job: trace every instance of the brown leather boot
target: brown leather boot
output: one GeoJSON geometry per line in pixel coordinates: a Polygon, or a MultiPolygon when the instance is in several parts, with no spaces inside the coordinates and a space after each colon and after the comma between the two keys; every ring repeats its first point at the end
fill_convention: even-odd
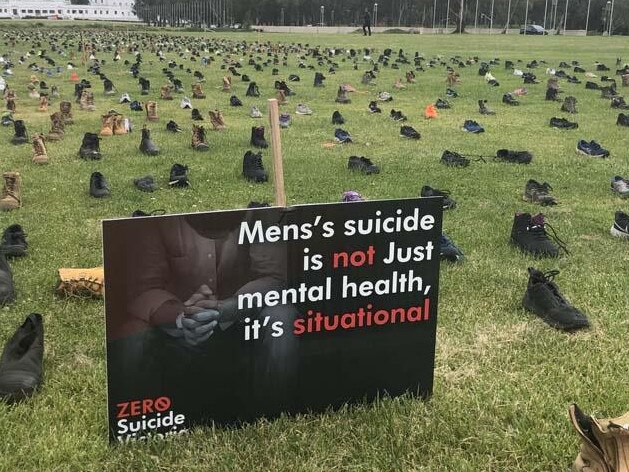
{"type": "Polygon", "coordinates": [[[231,78],[226,76],[224,77],[223,78],[223,82],[222,91],[225,92],[230,92],[232,84],[231,83],[231,78]]]}
{"type": "Polygon", "coordinates": [[[198,151],[205,151],[209,150],[209,146],[206,140],[204,127],[193,124],[192,137],[192,148],[198,151]]]}
{"type": "Polygon", "coordinates": [[[152,121],[158,121],[157,109],[157,105],[155,101],[150,101],[145,103],[145,108],[147,120],[152,121]]]}
{"type": "Polygon", "coordinates": [[[127,134],[127,130],[125,124],[125,119],[123,115],[117,114],[113,116],[113,134],[117,136],[127,134]]]}
{"type": "Polygon", "coordinates": [[[572,468],[572,472],[615,472],[615,469],[611,469],[606,459],[601,445],[594,432],[595,428],[594,424],[595,420],[590,416],[583,414],[576,404],[572,404],[569,409],[570,419],[577,433],[581,439],[580,451],[576,458],[572,468]]]}
{"type": "Polygon", "coordinates": [[[39,134],[34,135],[32,140],[34,153],[33,155],[32,162],[39,164],[44,164],[48,163],[48,158],[43,136],[39,134]]]}
{"type": "Polygon", "coordinates": [[[51,141],[56,141],[61,140],[64,136],[65,130],[65,126],[63,116],[61,112],[55,112],[50,116],[52,123],[51,130],[46,137],[46,140],[51,141]]]}
{"type": "Polygon", "coordinates": [[[113,129],[114,115],[110,114],[106,114],[108,115],[102,115],[102,124],[101,128],[100,135],[105,137],[112,136],[113,136],[113,129]]]}
{"type": "Polygon", "coordinates": [[[407,83],[415,83],[416,81],[413,72],[410,71],[406,73],[406,79],[407,83]]]}
{"type": "Polygon", "coordinates": [[[284,105],[288,103],[288,101],[286,98],[286,96],[285,91],[280,89],[280,90],[277,91],[277,97],[278,105],[284,105]]]}
{"type": "Polygon", "coordinates": [[[205,93],[204,93],[200,84],[193,84],[192,87],[192,94],[194,99],[205,99],[206,97],[205,93]]]}
{"type": "Polygon", "coordinates": [[[71,102],[67,101],[62,101],[64,102],[60,102],[60,110],[63,120],[64,124],[67,125],[73,124],[73,117],[71,109],[72,105],[71,102]]]}
{"type": "Polygon", "coordinates": [[[6,172],[3,174],[4,184],[0,200],[0,210],[7,211],[17,209],[21,207],[21,178],[19,172],[6,172]]]}
{"type": "Polygon", "coordinates": [[[39,100],[39,111],[42,112],[47,112],[48,108],[48,99],[46,95],[41,95],[39,100]]]}
{"type": "Polygon", "coordinates": [[[15,112],[16,110],[15,98],[7,96],[6,101],[6,107],[8,111],[15,112]]]}
{"type": "Polygon", "coordinates": [[[220,110],[215,110],[213,111],[209,111],[210,119],[214,129],[218,131],[221,131],[226,129],[227,127],[224,121],[224,119],[220,110]]]}
{"type": "Polygon", "coordinates": [[[600,445],[603,453],[604,458],[610,470],[614,472],[629,472],[629,413],[625,413],[624,415],[616,418],[597,419],[592,416],[593,424],[592,432],[600,445]]]}
{"type": "Polygon", "coordinates": [[[173,98],[171,95],[171,88],[169,85],[165,85],[161,87],[160,91],[160,95],[161,99],[166,100],[173,100],[173,98]]]}
{"type": "Polygon", "coordinates": [[[95,110],[94,99],[93,93],[83,89],[82,94],[79,102],[81,110],[93,111],[95,110]]]}

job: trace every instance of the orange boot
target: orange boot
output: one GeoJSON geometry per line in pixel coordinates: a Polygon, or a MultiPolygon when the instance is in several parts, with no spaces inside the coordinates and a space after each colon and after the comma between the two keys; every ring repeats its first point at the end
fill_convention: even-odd
{"type": "Polygon", "coordinates": [[[73,70],[70,77],[70,81],[73,82],[78,82],[80,80],[77,72],[73,70]]]}
{"type": "Polygon", "coordinates": [[[432,104],[430,104],[426,106],[425,111],[425,118],[430,119],[437,118],[438,114],[436,107],[432,104]]]}

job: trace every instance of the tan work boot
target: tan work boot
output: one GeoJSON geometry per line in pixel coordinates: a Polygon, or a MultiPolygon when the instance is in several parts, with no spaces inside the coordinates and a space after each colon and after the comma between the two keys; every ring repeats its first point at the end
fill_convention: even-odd
{"type": "Polygon", "coordinates": [[[39,164],[44,164],[48,163],[48,158],[46,148],[44,142],[43,135],[39,134],[34,135],[32,140],[34,153],[33,155],[32,162],[39,164]]]}
{"type": "Polygon", "coordinates": [[[286,98],[286,96],[285,91],[280,89],[280,90],[277,91],[277,97],[278,105],[284,105],[288,103],[288,101],[286,98]]]}
{"type": "Polygon", "coordinates": [[[231,79],[232,78],[224,76],[226,77],[223,77],[223,82],[222,91],[225,92],[230,92],[232,84],[231,83],[231,79]]]}
{"type": "Polygon", "coordinates": [[[158,121],[157,108],[157,106],[156,102],[151,101],[147,102],[146,102],[145,106],[146,116],[149,121],[158,121]]]}
{"type": "Polygon", "coordinates": [[[39,99],[39,111],[42,112],[47,112],[48,110],[48,106],[49,104],[48,99],[46,95],[41,95],[39,99]]]}
{"type": "Polygon", "coordinates": [[[62,101],[64,102],[60,102],[60,110],[65,125],[68,125],[73,124],[73,117],[71,109],[72,106],[71,102],[67,101],[62,101]]]}
{"type": "Polygon", "coordinates": [[[29,85],[28,87],[29,91],[29,98],[35,99],[39,99],[40,97],[40,95],[33,85],[29,85]]]}
{"type": "Polygon", "coordinates": [[[16,110],[15,98],[7,96],[6,101],[6,108],[8,111],[15,112],[16,110]]]}
{"type": "Polygon", "coordinates": [[[59,295],[63,296],[85,298],[101,298],[104,293],[104,271],[102,267],[84,269],[80,268],[63,268],[59,269],[59,281],[56,290],[59,295]]]}
{"type": "Polygon", "coordinates": [[[113,136],[113,127],[114,117],[111,113],[106,115],[102,115],[102,123],[100,132],[100,136],[108,137],[109,136],[113,136]]]}
{"type": "Polygon", "coordinates": [[[598,421],[592,417],[584,414],[575,403],[569,407],[569,416],[574,428],[581,439],[580,451],[576,458],[571,470],[574,472],[614,472],[620,469],[612,469],[610,464],[607,459],[602,445],[596,432],[599,428],[597,426],[598,421]]]}
{"type": "Polygon", "coordinates": [[[3,174],[4,184],[0,200],[0,210],[7,211],[17,209],[21,207],[21,178],[19,172],[6,172],[3,174]]]}
{"type": "Polygon", "coordinates": [[[61,112],[55,112],[50,116],[52,123],[51,130],[47,136],[46,135],[46,140],[51,141],[56,141],[60,140],[64,137],[65,131],[65,126],[63,116],[61,112]]]}
{"type": "Polygon", "coordinates": [[[171,87],[167,85],[165,85],[161,87],[160,91],[160,95],[161,99],[166,100],[173,100],[173,98],[171,95],[171,87]]]}
{"type": "Polygon", "coordinates": [[[204,127],[193,124],[192,137],[192,148],[198,151],[205,151],[209,150],[209,146],[206,140],[204,127]]]}
{"type": "Polygon", "coordinates": [[[412,71],[408,71],[407,73],[406,71],[406,79],[407,83],[415,83],[416,81],[414,73],[412,71]]]}
{"type": "Polygon", "coordinates": [[[119,114],[117,114],[113,116],[113,134],[117,136],[127,134],[127,129],[126,129],[124,116],[119,114]]]}
{"type": "Polygon", "coordinates": [[[205,93],[204,93],[200,84],[193,84],[192,87],[192,94],[194,99],[205,99],[206,97],[205,93]]]}
{"type": "Polygon", "coordinates": [[[93,93],[86,90],[83,90],[80,100],[80,107],[82,110],[93,111],[95,110],[94,99],[93,93]]]}
{"type": "Polygon", "coordinates": [[[209,111],[210,119],[213,126],[215,130],[220,131],[225,130],[227,127],[224,121],[224,119],[220,110],[215,110],[213,111],[209,111]]]}

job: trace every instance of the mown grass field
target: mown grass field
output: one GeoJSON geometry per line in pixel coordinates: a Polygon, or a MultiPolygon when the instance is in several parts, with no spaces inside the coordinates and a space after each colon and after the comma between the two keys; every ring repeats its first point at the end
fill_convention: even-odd
{"type": "MultiPolygon", "coordinates": [[[[334,76],[306,57],[315,70],[299,69],[297,55],[289,55],[289,67],[280,67],[280,79],[298,73],[303,81],[289,84],[297,93],[286,108],[293,116],[292,128],[282,131],[286,188],[289,204],[338,201],[343,191],[355,189],[369,199],[415,197],[424,184],[450,190],[459,208],[445,213],[444,230],[467,255],[464,265],[442,265],[434,395],[428,402],[409,398],[387,399],[320,415],[287,417],[234,430],[202,429],[177,440],[109,447],[107,437],[104,319],[102,302],[57,298],[53,293],[59,267],[88,267],[101,265],[101,219],[129,216],[134,209],[163,209],[171,213],[244,207],[250,200],[273,201],[273,184],[250,185],[239,174],[254,120],[248,117],[248,106],[256,104],[266,113],[266,99],[274,97],[272,66],[255,73],[244,58],[242,70],[261,86],[262,98],[245,98],[246,84],[234,79],[234,90],[246,106],[229,108],[229,95],[220,91],[222,55],[207,68],[174,50],[164,56],[204,73],[207,100],[193,100],[208,120],[207,110],[221,108],[230,129],[221,133],[209,132],[210,153],[195,153],[190,147],[190,112],[179,109],[179,96],[172,102],[158,101],[160,122],[150,124],[154,141],[162,148],[159,157],[146,157],[137,150],[144,116],[118,104],[119,96],[105,97],[98,79],[79,66],[78,74],[94,83],[97,112],[80,111],[73,103],[75,121],[61,142],[48,144],[49,165],[38,167],[31,163],[32,146],[11,146],[12,128],[0,128],[1,170],[20,171],[23,179],[23,208],[0,216],[1,228],[19,222],[28,234],[30,255],[12,262],[18,300],[0,309],[0,342],[4,342],[29,311],[44,314],[46,335],[45,385],[33,399],[17,406],[0,405],[0,471],[89,471],[331,471],[520,472],[568,470],[579,446],[565,412],[572,401],[598,416],[617,416],[629,409],[629,391],[626,387],[629,295],[629,242],[608,235],[615,211],[629,206],[610,192],[609,181],[615,174],[629,176],[629,130],[615,126],[616,113],[598,93],[579,86],[560,81],[563,91],[578,98],[578,131],[561,131],[548,127],[549,118],[561,115],[558,102],[545,102],[545,65],[533,71],[543,83],[531,87],[518,108],[501,105],[502,94],[521,86],[523,81],[503,69],[504,60],[546,61],[549,67],[577,59],[590,72],[598,59],[614,70],[617,56],[629,61],[625,38],[375,35],[368,39],[358,36],[293,36],[255,34],[187,35],[197,44],[213,40],[274,42],[361,48],[404,50],[411,59],[417,50],[428,59],[440,54],[447,64],[452,56],[502,59],[492,70],[501,87],[488,87],[475,66],[459,69],[462,81],[452,109],[441,112],[437,121],[424,121],[423,108],[445,92],[445,68],[440,66],[417,73],[417,83],[397,92],[391,84],[408,69],[382,68],[374,86],[359,85],[365,62],[355,71],[344,61],[334,76]],[[557,281],[567,298],[588,315],[592,328],[572,335],[554,330],[520,307],[529,267],[562,270],[557,281]],[[571,251],[557,260],[534,260],[508,245],[514,212],[542,210],[571,251]],[[136,130],[130,135],[102,139],[102,161],[83,161],[76,155],[84,132],[100,130],[100,115],[113,107],[131,117],[136,130]],[[535,156],[530,166],[520,166],[487,160],[457,170],[439,163],[444,148],[471,155],[494,155],[498,148],[530,150],[535,156]],[[523,186],[529,178],[550,182],[560,205],[543,209],[522,201],[523,186]],[[355,144],[325,150],[321,143],[334,137],[330,117],[336,108],[344,114],[355,144]],[[382,167],[379,176],[353,175],[346,170],[349,155],[365,155],[382,167]],[[400,139],[399,124],[388,119],[389,108],[401,109],[422,136],[420,142],[400,139]],[[112,197],[99,201],[88,196],[89,176],[94,169],[103,172],[110,184],[112,197]],[[176,162],[189,165],[192,189],[170,189],[167,185],[169,168],[176,162]],[[578,139],[596,140],[612,152],[608,160],[586,158],[574,152],[578,139]],[[369,115],[366,105],[383,89],[395,96],[382,115],[369,115]],[[133,188],[132,178],[151,172],[161,187],[151,195],[133,188]],[[348,106],[333,103],[339,83],[352,83],[359,91],[348,106]],[[476,119],[487,129],[483,135],[468,135],[460,130],[465,119],[476,119]],[[479,116],[476,100],[487,99],[496,116],[479,116]],[[185,132],[175,136],[164,131],[169,118],[178,122],[185,132]],[[328,76],[325,89],[311,86],[316,69],[328,76]],[[308,103],[314,116],[295,116],[296,103],[308,103]]],[[[16,117],[25,119],[29,133],[49,130],[49,114],[37,112],[37,101],[27,97],[28,63],[44,61],[29,58],[8,81],[20,95],[16,117]]],[[[122,62],[114,63],[110,52],[96,54],[108,63],[102,68],[118,89],[140,100],[139,87],[122,62]]],[[[141,75],[152,81],[151,98],[158,98],[165,65],[146,49],[141,75]]],[[[30,35],[41,47],[22,40],[12,52],[0,35],[0,50],[16,60],[29,49],[50,49],[46,36],[51,30],[40,28],[30,35]]],[[[68,71],[45,80],[71,99],[73,88],[68,71]]],[[[175,71],[188,91],[193,75],[175,71]]],[[[142,30],[119,31],[121,41],[142,30]]],[[[63,66],[68,60],[50,53],[63,66]]],[[[271,170],[270,151],[263,159],[271,170]]]]}

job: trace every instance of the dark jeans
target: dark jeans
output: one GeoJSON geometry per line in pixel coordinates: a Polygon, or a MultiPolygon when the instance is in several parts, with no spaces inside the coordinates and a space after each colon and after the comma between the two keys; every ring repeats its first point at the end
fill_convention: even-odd
{"type": "Polygon", "coordinates": [[[365,36],[369,35],[370,37],[371,35],[371,29],[370,25],[363,25],[363,31],[365,36]]]}

